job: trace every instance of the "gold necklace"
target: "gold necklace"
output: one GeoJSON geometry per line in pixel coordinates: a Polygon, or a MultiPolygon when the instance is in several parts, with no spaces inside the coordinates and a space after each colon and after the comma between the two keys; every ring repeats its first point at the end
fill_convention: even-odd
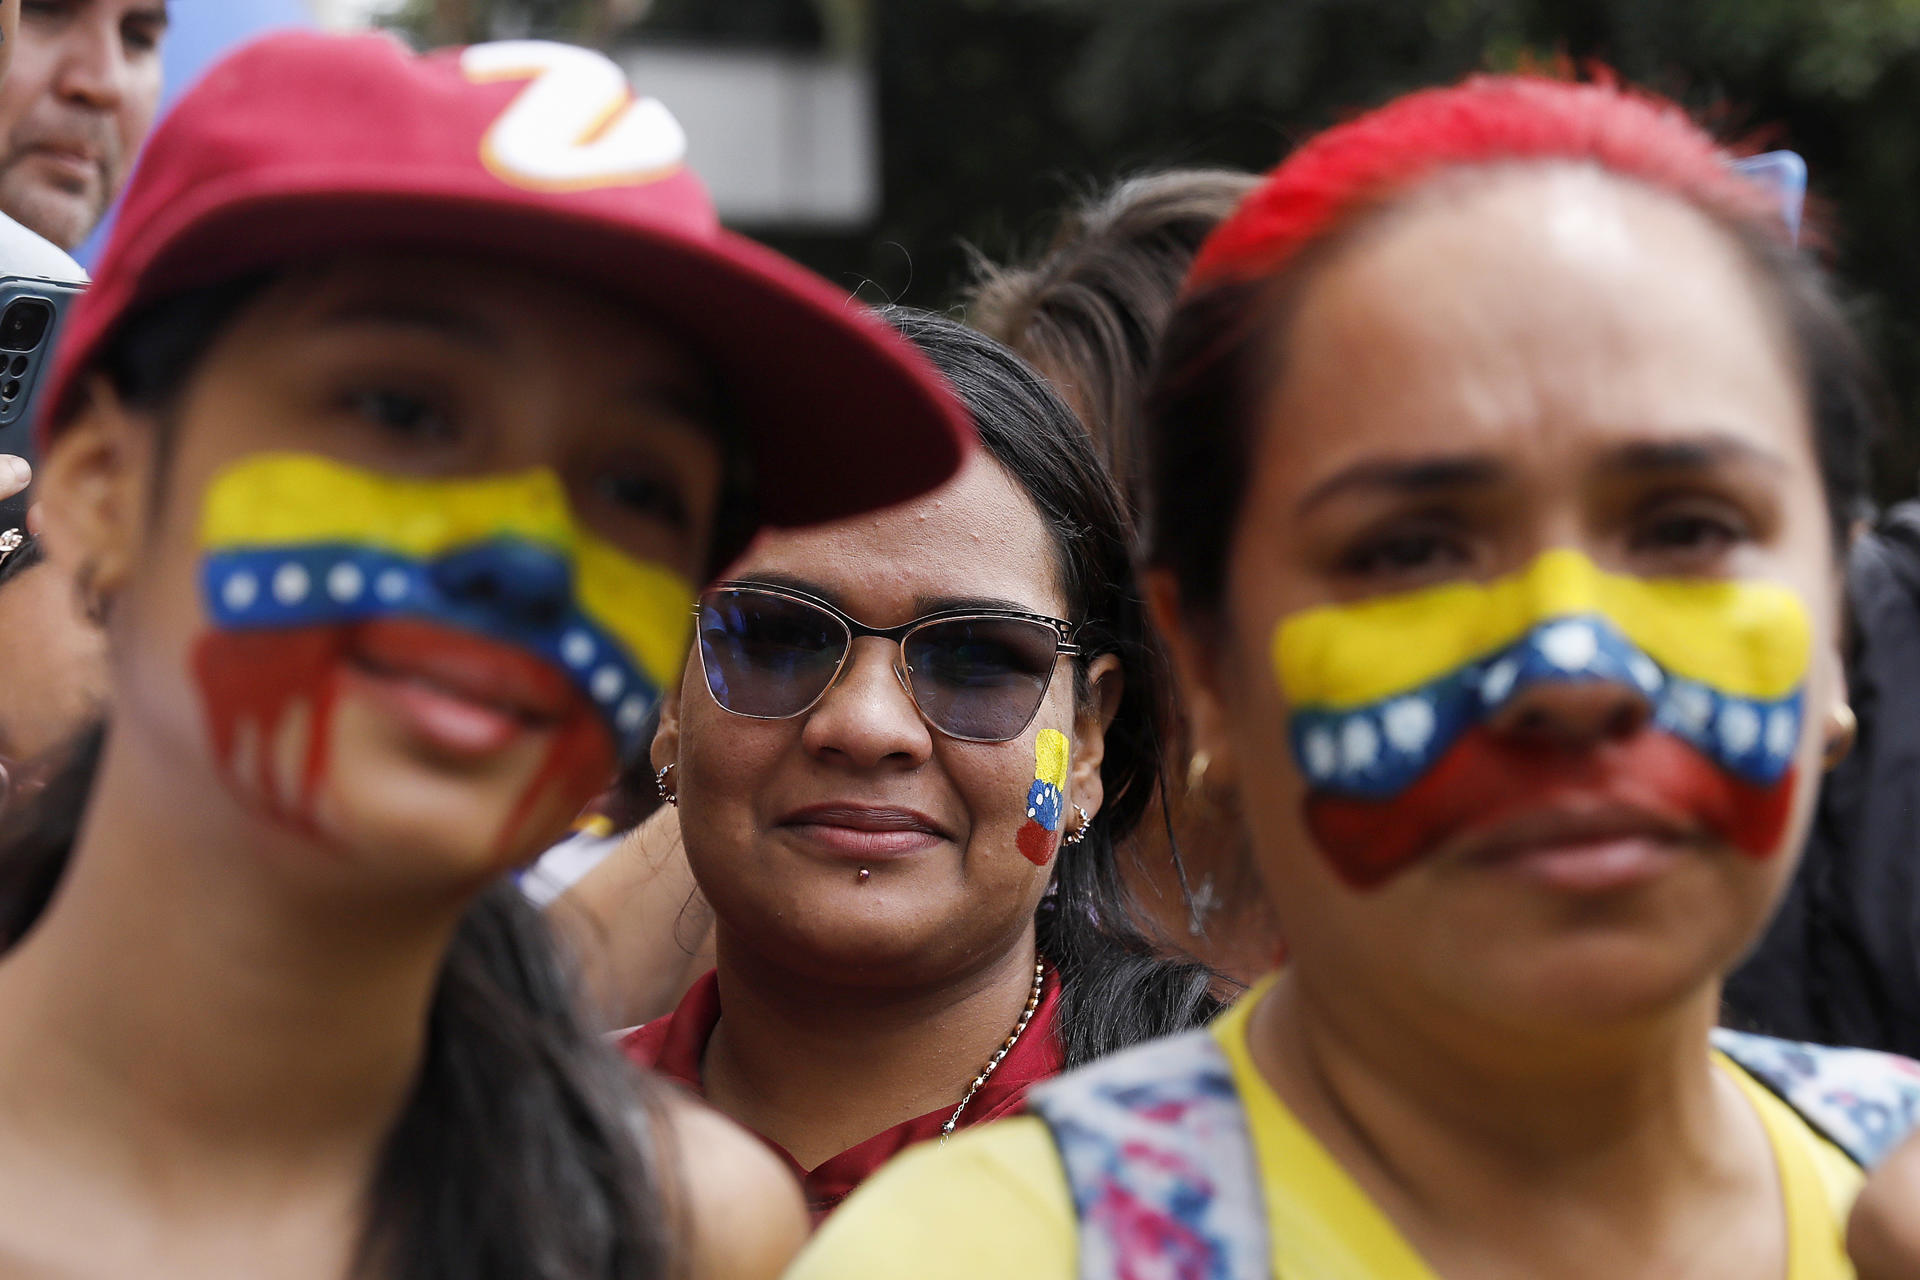
{"type": "Polygon", "coordinates": [[[944,1144],[954,1130],[962,1114],[973,1098],[995,1072],[1006,1056],[1018,1042],[1034,1015],[1040,1002],[1044,973],[1043,962],[1037,959],[1034,968],[1033,985],[1027,1002],[1013,1030],[975,1078],[953,1113],[941,1128],[940,1144],[944,1144]]]}

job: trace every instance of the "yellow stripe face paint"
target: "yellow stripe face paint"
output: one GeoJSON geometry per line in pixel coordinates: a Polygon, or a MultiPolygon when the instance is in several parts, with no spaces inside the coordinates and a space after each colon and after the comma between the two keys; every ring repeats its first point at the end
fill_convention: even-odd
{"type": "Polygon", "coordinates": [[[1519,574],[1485,584],[1455,583],[1351,605],[1317,607],[1284,620],[1275,637],[1274,658],[1282,689],[1294,705],[1352,708],[1425,685],[1513,643],[1544,620],[1590,614],[1603,616],[1647,656],[1675,675],[1756,700],[1778,700],[1804,679],[1811,643],[1806,614],[1793,591],[1773,583],[1674,579],[1639,579],[1606,573],[1577,551],[1555,550],[1543,554],[1519,574]]]}

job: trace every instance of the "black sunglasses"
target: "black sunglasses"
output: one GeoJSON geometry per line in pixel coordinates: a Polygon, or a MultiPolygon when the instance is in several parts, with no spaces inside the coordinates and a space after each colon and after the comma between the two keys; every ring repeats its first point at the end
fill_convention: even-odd
{"type": "Polygon", "coordinates": [[[1071,623],[1043,615],[1007,610],[957,610],[934,613],[889,629],[866,626],[827,602],[795,590],[741,582],[721,582],[701,595],[696,605],[698,649],[707,688],[719,707],[742,717],[774,720],[800,716],[816,705],[843,671],[855,637],[876,637],[899,643],[901,658],[894,672],[925,721],[944,735],[968,742],[1005,742],[1021,735],[1041,708],[1059,657],[1080,655],[1071,623]]]}

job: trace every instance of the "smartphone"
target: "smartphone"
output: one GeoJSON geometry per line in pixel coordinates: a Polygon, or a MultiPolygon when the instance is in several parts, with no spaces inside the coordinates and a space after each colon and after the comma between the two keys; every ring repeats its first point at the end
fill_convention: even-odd
{"type": "MultiPolygon", "coordinates": [[[[61,323],[70,304],[88,284],[87,274],[73,258],[49,241],[0,214],[0,453],[20,456],[38,465],[33,443],[36,393],[43,380],[61,323]]],[[[31,485],[26,493],[0,501],[0,531],[25,526],[25,512],[32,499],[31,485]]]]}

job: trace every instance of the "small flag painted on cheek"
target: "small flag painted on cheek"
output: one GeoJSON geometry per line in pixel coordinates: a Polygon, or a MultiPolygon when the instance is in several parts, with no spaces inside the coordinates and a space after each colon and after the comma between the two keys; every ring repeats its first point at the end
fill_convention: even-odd
{"type": "Polygon", "coordinates": [[[1035,745],[1035,779],[1028,791],[1025,821],[1017,834],[1017,845],[1021,853],[1036,866],[1045,866],[1056,850],[1065,806],[1064,793],[1068,767],[1069,747],[1064,734],[1055,729],[1043,729],[1038,734],[1035,745]]]}
{"type": "Polygon", "coordinates": [[[1290,739],[1308,786],[1306,825],[1341,877],[1360,888],[1380,884],[1457,832],[1582,788],[1603,791],[1618,800],[1685,815],[1751,857],[1777,853],[1790,813],[1811,642],[1806,612],[1790,589],[1765,582],[1633,578],[1606,573],[1575,551],[1546,552],[1521,573],[1486,584],[1460,583],[1293,615],[1276,628],[1273,656],[1290,711],[1290,739]],[[1640,710],[1641,726],[1608,740],[1606,753],[1550,751],[1498,727],[1502,711],[1544,684],[1609,685],[1640,710]]]}

